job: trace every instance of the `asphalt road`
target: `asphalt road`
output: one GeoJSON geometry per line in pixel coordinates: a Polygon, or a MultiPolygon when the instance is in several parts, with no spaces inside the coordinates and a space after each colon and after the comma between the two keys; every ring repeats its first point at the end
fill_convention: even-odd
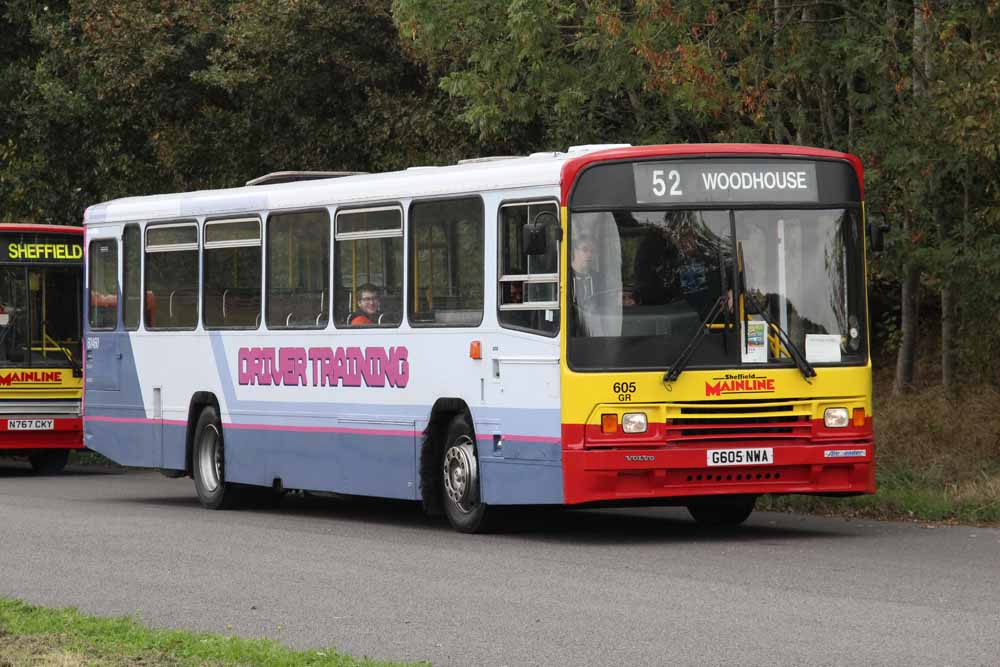
{"type": "Polygon", "coordinates": [[[0,595],[50,606],[74,606],[97,615],[139,614],[150,625],[273,638],[298,648],[333,646],[357,656],[404,660],[430,660],[436,665],[886,664],[891,665],[1000,665],[1000,530],[839,520],[757,512],[742,529],[728,534],[697,531],[683,510],[673,508],[542,512],[519,517],[512,533],[478,536],[454,534],[443,521],[425,519],[415,504],[292,497],[276,509],[213,513],[199,508],[190,479],[171,480],[149,472],[117,472],[76,469],[57,477],[35,478],[23,467],[0,460],[0,595]]]}

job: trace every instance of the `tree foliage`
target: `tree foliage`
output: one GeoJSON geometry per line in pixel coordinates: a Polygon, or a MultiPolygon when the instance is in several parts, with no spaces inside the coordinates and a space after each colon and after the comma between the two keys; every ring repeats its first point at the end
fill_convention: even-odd
{"type": "Polygon", "coordinates": [[[432,84],[425,70],[403,55],[386,1],[324,2],[320,0],[78,0],[63,4],[11,3],[3,17],[18,42],[6,42],[0,54],[0,76],[4,82],[3,162],[0,166],[0,217],[78,222],[87,204],[119,196],[236,185],[268,171],[294,169],[376,170],[464,155],[471,136],[453,120],[452,102],[432,84]]]}

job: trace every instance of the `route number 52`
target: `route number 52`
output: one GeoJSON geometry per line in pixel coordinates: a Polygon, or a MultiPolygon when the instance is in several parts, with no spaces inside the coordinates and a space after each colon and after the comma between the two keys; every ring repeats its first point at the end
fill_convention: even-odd
{"type": "MultiPolygon", "coordinates": [[[[664,196],[667,192],[668,181],[664,179],[665,170],[652,170],[652,190],[654,195],[658,197],[664,196]]],[[[669,192],[669,196],[682,196],[684,192],[679,188],[680,182],[680,178],[678,170],[670,170],[666,175],[670,185],[669,192]]]]}

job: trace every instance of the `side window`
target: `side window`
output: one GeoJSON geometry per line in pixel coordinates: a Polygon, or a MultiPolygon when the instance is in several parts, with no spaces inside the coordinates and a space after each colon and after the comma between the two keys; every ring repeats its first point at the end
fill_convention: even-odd
{"type": "Polygon", "coordinates": [[[321,328],[326,326],[329,318],[330,219],[326,210],[277,214],[269,217],[267,225],[267,282],[266,322],[269,328],[321,328]]]}
{"type": "Polygon", "coordinates": [[[256,218],[206,222],[204,229],[203,278],[203,322],[206,329],[258,328],[261,315],[261,281],[262,259],[260,221],[256,218]]]}
{"type": "Polygon", "coordinates": [[[141,270],[140,266],[141,254],[141,233],[138,225],[133,224],[125,226],[123,238],[123,283],[122,287],[124,328],[128,330],[138,330],[141,314],[141,270]]]}
{"type": "Polygon", "coordinates": [[[468,198],[413,203],[410,210],[409,265],[409,288],[408,315],[413,326],[477,326],[482,322],[484,295],[484,218],[482,199],[468,198]]]}
{"type": "Polygon", "coordinates": [[[499,225],[500,251],[498,294],[498,318],[501,325],[511,328],[527,330],[553,336],[559,329],[558,292],[559,270],[559,230],[554,224],[546,229],[546,253],[541,255],[529,255],[524,252],[522,230],[524,225],[543,212],[552,213],[558,220],[558,207],[554,202],[509,204],[501,207],[499,225]]]}
{"type": "Polygon", "coordinates": [[[117,244],[116,240],[92,240],[89,249],[88,259],[89,265],[89,296],[90,300],[89,315],[90,328],[96,330],[114,330],[117,324],[118,284],[118,267],[117,244]]]}
{"type": "Polygon", "coordinates": [[[392,327],[400,325],[402,309],[403,253],[402,210],[398,207],[381,207],[338,212],[336,219],[335,242],[335,323],[337,327],[354,326],[373,326],[392,327]]]}
{"type": "Polygon", "coordinates": [[[145,323],[147,329],[194,329],[198,321],[198,229],[195,223],[183,223],[150,227],[146,229],[145,266],[145,323]]]}

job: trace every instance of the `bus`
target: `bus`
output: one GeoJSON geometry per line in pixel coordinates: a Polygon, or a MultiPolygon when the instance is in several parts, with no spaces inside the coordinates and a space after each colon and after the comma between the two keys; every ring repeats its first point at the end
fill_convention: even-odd
{"type": "Polygon", "coordinates": [[[83,229],[79,227],[6,223],[0,225],[0,455],[27,456],[34,471],[44,474],[58,473],[66,465],[70,450],[83,448],[82,399],[82,312],[83,229]]]}
{"type": "Polygon", "coordinates": [[[511,158],[483,158],[388,173],[340,175],[282,173],[231,189],[120,199],[87,208],[86,445],[119,463],[191,476],[201,505],[220,509],[291,489],[415,500],[465,533],[485,530],[510,506],[679,505],[705,525],[737,525],[749,517],[760,494],[858,495],[875,492],[871,372],[868,338],[862,167],[856,156],[827,150],[783,145],[593,145],[511,158]]]}

